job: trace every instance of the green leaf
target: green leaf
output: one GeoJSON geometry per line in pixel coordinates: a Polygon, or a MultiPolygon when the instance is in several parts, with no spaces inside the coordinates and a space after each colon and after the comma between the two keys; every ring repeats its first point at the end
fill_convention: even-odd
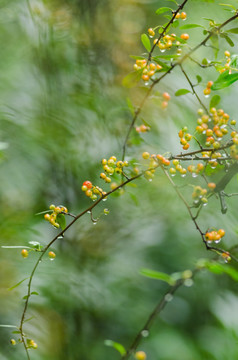
{"type": "Polygon", "coordinates": [[[170,285],[174,285],[175,283],[175,281],[173,277],[165,273],[152,270],[148,269],[141,269],[140,271],[140,275],[141,274],[144,276],[155,279],[163,281],[169,284],[170,285]]]}
{"type": "Polygon", "coordinates": [[[238,66],[238,55],[232,55],[231,58],[230,67],[232,67],[237,68],[238,66]]]}
{"type": "Polygon", "coordinates": [[[172,24],[173,27],[176,28],[179,26],[179,21],[177,20],[175,20],[172,24]]]}
{"type": "Polygon", "coordinates": [[[233,10],[237,11],[236,10],[236,9],[233,5],[229,4],[225,4],[221,3],[218,5],[223,6],[231,7],[233,10]]]}
{"type": "Polygon", "coordinates": [[[211,99],[210,104],[210,110],[212,107],[216,107],[219,103],[221,99],[222,98],[218,95],[214,95],[211,99]]]}
{"type": "Polygon", "coordinates": [[[202,80],[202,77],[200,75],[196,75],[198,85],[202,80]]]}
{"type": "Polygon", "coordinates": [[[172,55],[160,55],[152,57],[153,60],[156,61],[160,60],[161,59],[169,60],[172,59],[176,59],[180,57],[181,56],[174,54],[170,54],[172,55]]]}
{"type": "Polygon", "coordinates": [[[0,327],[13,328],[17,328],[17,326],[13,325],[4,325],[0,324],[0,327]]]}
{"type": "Polygon", "coordinates": [[[181,96],[187,94],[187,93],[191,93],[191,91],[186,89],[179,89],[179,90],[175,92],[175,96],[181,96]]]}
{"type": "Polygon", "coordinates": [[[159,72],[168,71],[171,67],[169,66],[164,62],[159,59],[160,58],[156,56],[156,57],[153,58],[154,61],[161,66],[162,66],[162,69],[159,70],[159,72]]]}
{"type": "Polygon", "coordinates": [[[58,222],[62,230],[64,230],[66,227],[66,222],[65,215],[63,214],[58,214],[56,218],[56,222],[58,222]]]}
{"type": "Polygon", "coordinates": [[[28,277],[26,278],[25,278],[13,286],[9,288],[8,287],[8,291],[10,291],[14,289],[20,285],[26,280],[30,278],[28,277]]]}
{"type": "Polygon", "coordinates": [[[13,334],[20,334],[22,333],[18,330],[10,332],[13,334]]]}
{"type": "Polygon", "coordinates": [[[158,15],[169,11],[173,11],[174,10],[168,7],[162,7],[158,9],[157,8],[156,13],[158,15]]]}
{"type": "Polygon", "coordinates": [[[53,210],[46,210],[35,214],[36,216],[44,214],[51,212],[53,212],[53,210]]]}
{"type": "Polygon", "coordinates": [[[126,99],[128,107],[132,115],[134,116],[135,113],[133,104],[132,103],[130,99],[131,98],[128,98],[126,99]]]}
{"type": "Polygon", "coordinates": [[[122,81],[122,84],[124,87],[131,88],[133,87],[140,81],[142,73],[143,70],[137,70],[139,71],[134,71],[130,73],[126,76],[124,78],[122,81]]]}
{"type": "Polygon", "coordinates": [[[142,34],[141,36],[141,40],[143,45],[148,52],[150,52],[151,48],[151,43],[149,37],[148,38],[147,34],[142,34]]]}
{"type": "Polygon", "coordinates": [[[205,263],[205,267],[211,272],[217,274],[222,274],[224,273],[231,277],[233,280],[238,281],[238,271],[234,268],[226,264],[216,263],[218,262],[212,261],[206,261],[205,263]]]}
{"type": "Polygon", "coordinates": [[[31,295],[39,295],[39,293],[35,291],[31,292],[31,295]]]}
{"type": "Polygon", "coordinates": [[[126,353],[126,351],[123,345],[119,343],[115,342],[111,340],[105,340],[104,343],[106,346],[112,347],[119,352],[121,356],[124,356],[126,353]]]}
{"type": "Polygon", "coordinates": [[[130,55],[130,58],[137,60],[138,58],[138,60],[142,60],[146,59],[146,58],[142,56],[130,55]]]}
{"type": "Polygon", "coordinates": [[[229,74],[229,71],[227,70],[218,77],[218,78],[214,83],[211,88],[213,90],[219,90],[229,86],[233,83],[237,81],[238,79],[238,73],[233,74],[229,74]]]}
{"type": "Polygon", "coordinates": [[[204,28],[204,26],[197,24],[188,24],[181,26],[180,29],[190,29],[199,27],[204,28]]]}
{"type": "Polygon", "coordinates": [[[226,32],[233,33],[234,34],[238,34],[238,28],[231,28],[233,29],[226,30],[226,32]]]}
{"type": "Polygon", "coordinates": [[[230,46],[233,47],[234,47],[234,44],[230,37],[225,33],[221,34],[220,33],[221,38],[225,38],[225,39],[230,46]]]}
{"type": "Polygon", "coordinates": [[[213,46],[213,49],[215,58],[217,58],[217,56],[219,49],[219,40],[218,35],[214,34],[210,37],[210,40],[213,46]]]}
{"type": "Polygon", "coordinates": [[[139,203],[138,199],[136,195],[132,193],[129,193],[130,196],[135,205],[138,206],[139,204],[139,203]]]}

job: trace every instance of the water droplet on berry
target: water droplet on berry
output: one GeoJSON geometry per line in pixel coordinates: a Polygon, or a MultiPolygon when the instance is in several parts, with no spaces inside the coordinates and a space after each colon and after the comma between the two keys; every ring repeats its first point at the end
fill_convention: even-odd
{"type": "Polygon", "coordinates": [[[173,177],[177,174],[176,173],[174,174],[170,174],[171,177],[173,177]]]}
{"type": "Polygon", "coordinates": [[[165,300],[165,301],[169,302],[172,301],[173,297],[173,295],[169,293],[167,294],[166,294],[164,298],[165,300]]]}
{"type": "Polygon", "coordinates": [[[211,96],[209,95],[205,95],[205,98],[209,98],[211,96]]]}
{"type": "Polygon", "coordinates": [[[166,51],[165,49],[160,49],[160,53],[161,51],[162,53],[166,51]]]}
{"type": "Polygon", "coordinates": [[[149,82],[145,82],[144,85],[147,86],[149,85],[149,82]]]}
{"type": "Polygon", "coordinates": [[[149,331],[147,330],[142,330],[141,333],[142,337],[146,338],[147,337],[149,336],[149,331]]]}
{"type": "Polygon", "coordinates": [[[183,178],[186,177],[186,174],[181,174],[182,179],[183,178]]]}
{"type": "Polygon", "coordinates": [[[103,198],[102,201],[107,201],[107,198],[103,198]]]}
{"type": "Polygon", "coordinates": [[[222,240],[220,238],[219,240],[215,240],[214,243],[217,244],[222,240]]]}
{"type": "Polygon", "coordinates": [[[88,214],[92,214],[91,213],[90,209],[89,211],[87,211],[88,214]]]}
{"type": "Polygon", "coordinates": [[[192,173],[192,177],[195,178],[199,175],[195,173],[192,173]]]}
{"type": "Polygon", "coordinates": [[[55,258],[50,258],[50,261],[53,261],[54,259],[55,258]]]}
{"type": "Polygon", "coordinates": [[[206,206],[207,206],[208,203],[203,203],[204,208],[206,206]]]}
{"type": "Polygon", "coordinates": [[[93,221],[93,225],[96,225],[97,223],[97,221],[93,221]]]}
{"type": "Polygon", "coordinates": [[[194,283],[192,279],[190,277],[188,280],[187,278],[184,282],[184,285],[187,287],[191,287],[193,284],[194,283]]]}

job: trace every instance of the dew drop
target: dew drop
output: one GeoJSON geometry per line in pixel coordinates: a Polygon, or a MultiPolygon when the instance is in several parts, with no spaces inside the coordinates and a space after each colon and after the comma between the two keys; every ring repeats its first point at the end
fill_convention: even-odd
{"type": "Polygon", "coordinates": [[[177,174],[172,174],[169,176],[173,177],[177,174]]]}
{"type": "Polygon", "coordinates": [[[192,173],[192,177],[195,178],[199,175],[195,173],[192,173]]]}
{"type": "Polygon", "coordinates": [[[107,198],[103,198],[102,201],[107,201],[107,198]]]}
{"type": "Polygon", "coordinates": [[[91,214],[91,211],[87,211],[88,214],[91,214]]]}
{"type": "Polygon", "coordinates": [[[219,240],[215,240],[214,243],[217,244],[222,240],[220,238],[219,240]]]}
{"type": "Polygon", "coordinates": [[[53,261],[54,259],[55,258],[50,258],[50,261],[53,261]]]}
{"type": "Polygon", "coordinates": [[[149,336],[149,331],[147,330],[142,330],[141,333],[142,337],[146,338],[147,337],[149,336]]]}
{"type": "Polygon", "coordinates": [[[205,95],[205,98],[209,98],[211,96],[209,95],[205,95]]]}
{"type": "Polygon", "coordinates": [[[152,181],[151,177],[150,179],[148,179],[149,182],[153,182],[152,181]]]}
{"type": "Polygon", "coordinates": [[[169,293],[165,295],[165,301],[169,302],[172,301],[173,297],[173,295],[169,293]]]}
{"type": "Polygon", "coordinates": [[[93,225],[96,225],[97,223],[97,221],[95,221],[94,220],[93,225]]]}
{"type": "Polygon", "coordinates": [[[161,51],[162,53],[166,51],[165,49],[160,49],[160,53],[161,51]]]}
{"type": "Polygon", "coordinates": [[[206,206],[207,206],[208,203],[203,203],[204,208],[206,206]]]}
{"type": "Polygon", "coordinates": [[[182,179],[183,178],[186,177],[186,174],[181,174],[182,179]]]}
{"type": "Polygon", "coordinates": [[[149,82],[145,82],[144,85],[147,86],[149,85],[149,82]]]}
{"type": "Polygon", "coordinates": [[[193,285],[194,281],[190,278],[191,279],[187,279],[184,281],[184,285],[187,287],[191,287],[193,285]]]}

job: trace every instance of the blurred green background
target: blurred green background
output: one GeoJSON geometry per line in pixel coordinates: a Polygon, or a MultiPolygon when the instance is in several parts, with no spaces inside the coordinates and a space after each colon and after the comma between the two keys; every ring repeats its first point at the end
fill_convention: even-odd
{"type": "MultiPolygon", "coordinates": [[[[0,39],[1,45],[0,70],[0,181],[1,245],[28,245],[28,241],[39,241],[45,246],[57,233],[42,217],[35,214],[48,208],[51,203],[67,206],[70,212],[77,214],[92,203],[81,191],[82,182],[88,180],[103,187],[103,182],[99,179],[101,159],[113,155],[120,158],[123,144],[131,119],[126,100],[128,96],[137,105],[144,89],[122,87],[122,78],[133,69],[133,61],[129,56],[144,53],[139,36],[149,28],[164,23],[164,18],[155,14],[155,10],[161,6],[176,6],[171,2],[148,0],[58,0],[32,1],[0,0],[0,39]]],[[[103,344],[107,338],[121,343],[127,348],[167,288],[166,284],[142,277],[138,272],[142,267],[170,273],[193,268],[200,257],[214,257],[207,253],[183,204],[162,174],[158,172],[152,183],[142,179],[137,181],[137,187],[128,187],[122,196],[109,199],[95,208],[94,217],[98,217],[106,206],[111,213],[93,225],[88,214],[82,217],[52,249],[58,254],[54,262],[46,257],[37,270],[33,283],[33,290],[39,292],[39,296],[32,296],[27,317],[35,316],[26,326],[26,332],[38,343],[38,349],[30,352],[34,360],[91,360],[120,359],[119,353],[103,344]]],[[[147,352],[148,360],[194,359],[221,360],[238,358],[237,284],[225,276],[216,276],[206,272],[197,275],[193,287],[181,288],[154,324],[149,335],[138,348],[147,352]]],[[[168,91],[172,98],[167,111],[162,111],[155,96],[148,101],[137,124],[144,118],[151,125],[151,132],[141,136],[141,142],[128,148],[127,159],[140,159],[143,150],[155,153],[180,152],[178,129],[185,125],[192,128],[196,122],[197,101],[190,95],[175,99],[174,94],[179,88],[189,87],[177,68],[157,89],[161,92],[168,91]]],[[[0,323],[19,325],[27,282],[11,292],[7,289],[28,276],[33,267],[38,255],[33,253],[26,259],[21,258],[20,249],[0,249],[0,323]]],[[[237,202],[236,197],[228,200],[229,209],[226,215],[221,214],[219,201],[212,199],[200,215],[199,222],[204,231],[211,226],[224,228],[227,233],[221,245],[226,249],[238,243],[237,202]]],[[[189,23],[207,24],[206,16],[221,22],[230,16],[217,2],[188,1],[186,8],[189,23]]],[[[22,345],[10,346],[11,329],[0,328],[0,360],[25,359],[22,345]]],[[[234,119],[237,112],[237,84],[222,92],[221,106],[234,119]]],[[[207,81],[218,77],[215,69],[202,70],[193,63],[186,63],[185,67],[193,81],[198,73],[204,78],[197,92],[201,95],[207,81]]],[[[191,29],[189,46],[195,45],[203,39],[202,29],[191,29]]],[[[214,54],[212,48],[204,47],[194,56],[200,60],[205,56],[212,61],[214,54]]],[[[223,38],[219,44],[221,58],[225,49],[238,54],[237,44],[231,49],[223,38]]],[[[229,185],[229,192],[236,192],[237,182],[236,176],[229,185]]],[[[186,186],[183,192],[190,202],[192,187],[186,186]]],[[[179,184],[196,183],[197,179],[178,180],[179,184]]]]}

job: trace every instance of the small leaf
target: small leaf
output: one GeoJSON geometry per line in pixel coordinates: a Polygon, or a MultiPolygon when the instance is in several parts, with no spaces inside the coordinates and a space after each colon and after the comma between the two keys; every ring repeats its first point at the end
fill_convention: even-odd
{"type": "Polygon", "coordinates": [[[21,299],[25,300],[30,296],[28,295],[26,295],[21,299]]]}
{"type": "Polygon", "coordinates": [[[210,109],[217,106],[219,103],[221,99],[222,98],[218,95],[214,95],[211,99],[210,104],[210,109]]]}
{"type": "Polygon", "coordinates": [[[238,28],[231,28],[233,29],[226,30],[226,32],[233,33],[234,34],[238,34],[238,28]]]}
{"type": "Polygon", "coordinates": [[[229,74],[229,71],[227,70],[218,77],[218,78],[214,83],[211,88],[213,90],[219,90],[229,86],[233,83],[237,81],[238,79],[238,73],[233,74],[229,74]]]}
{"type": "Polygon", "coordinates": [[[128,98],[126,99],[128,107],[132,115],[134,116],[135,113],[133,104],[132,103],[130,99],[131,98],[128,98]]]}
{"type": "Polygon", "coordinates": [[[202,80],[202,77],[200,75],[196,75],[198,85],[202,80]]]}
{"type": "Polygon", "coordinates": [[[18,330],[10,332],[13,334],[20,334],[22,333],[18,330]]]}
{"type": "Polygon", "coordinates": [[[56,222],[58,222],[62,230],[64,230],[66,227],[66,222],[65,215],[63,214],[58,214],[56,218],[56,222]]]}
{"type": "Polygon", "coordinates": [[[225,39],[230,46],[233,47],[234,47],[234,44],[230,37],[225,33],[221,34],[220,33],[221,38],[225,38],[225,39]]]}
{"type": "Polygon", "coordinates": [[[238,55],[232,55],[231,58],[230,67],[234,67],[237,68],[238,66],[238,55]]]}
{"type": "Polygon", "coordinates": [[[26,280],[30,278],[28,277],[26,278],[25,278],[13,286],[9,288],[8,287],[8,291],[10,291],[14,289],[20,285],[26,280]]]}
{"type": "Polygon", "coordinates": [[[187,94],[187,93],[191,93],[191,91],[186,89],[179,89],[179,90],[175,92],[175,96],[181,96],[187,94]]]}
{"type": "Polygon", "coordinates": [[[105,340],[104,343],[106,346],[112,347],[119,352],[121,356],[124,356],[126,353],[126,351],[123,345],[119,343],[115,342],[111,340],[105,340]]]}
{"type": "Polygon", "coordinates": [[[169,11],[173,11],[174,10],[168,7],[162,7],[158,9],[157,8],[156,13],[158,15],[169,11]]]}
{"type": "Polygon", "coordinates": [[[226,264],[221,264],[214,261],[206,261],[205,263],[205,267],[211,272],[216,274],[220,274],[224,273],[231,277],[233,280],[238,281],[238,271],[234,268],[226,264]]]}
{"type": "Polygon", "coordinates": [[[173,27],[176,28],[179,26],[179,21],[177,20],[175,20],[172,24],[173,27]]]}
{"type": "Polygon", "coordinates": [[[139,203],[138,199],[136,195],[132,193],[129,193],[130,196],[135,205],[138,206],[139,204],[139,203]]]}
{"type": "Polygon", "coordinates": [[[141,269],[139,273],[147,277],[163,281],[169,284],[170,285],[174,285],[175,283],[175,281],[173,277],[165,273],[152,270],[148,269],[141,269]]]}
{"type": "Polygon", "coordinates": [[[138,58],[138,60],[142,60],[146,59],[146,58],[142,56],[130,55],[130,58],[137,60],[138,58]]]}
{"type": "Polygon", "coordinates": [[[0,324],[0,327],[13,328],[17,328],[17,326],[13,325],[4,325],[0,324]]]}
{"type": "Polygon", "coordinates": [[[181,26],[180,29],[190,29],[199,27],[204,28],[204,26],[197,24],[188,24],[181,26]]]}
{"type": "Polygon", "coordinates": [[[210,40],[213,46],[213,49],[215,58],[217,58],[217,56],[219,49],[219,40],[218,35],[214,34],[210,37],[210,40]]]}
{"type": "Polygon", "coordinates": [[[148,38],[147,34],[142,34],[141,36],[141,40],[143,45],[148,52],[150,52],[151,48],[151,45],[149,37],[148,38]]]}
{"type": "Polygon", "coordinates": [[[36,216],[48,213],[54,211],[52,210],[46,210],[35,214],[36,216]]]}
{"type": "Polygon", "coordinates": [[[134,71],[125,76],[122,82],[122,84],[124,87],[131,88],[133,87],[140,81],[142,73],[143,70],[137,70],[139,71],[134,71]]]}
{"type": "Polygon", "coordinates": [[[39,295],[39,293],[35,291],[31,292],[31,295],[39,295]]]}

